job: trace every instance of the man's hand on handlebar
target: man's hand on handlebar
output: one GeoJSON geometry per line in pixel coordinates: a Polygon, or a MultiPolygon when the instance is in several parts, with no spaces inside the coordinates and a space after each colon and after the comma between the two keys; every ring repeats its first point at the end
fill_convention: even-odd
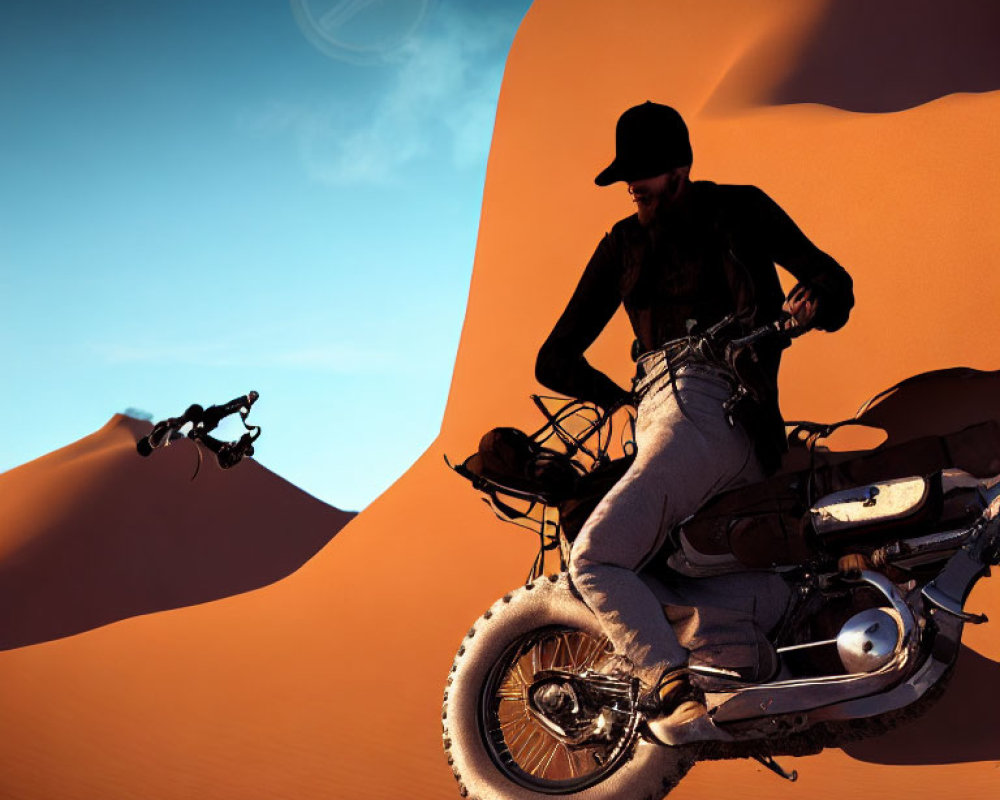
{"type": "Polygon", "coordinates": [[[840,557],[838,561],[838,573],[844,576],[851,577],[858,577],[863,570],[869,570],[873,569],[872,565],[868,558],[863,554],[859,553],[849,553],[840,557]]]}
{"type": "Polygon", "coordinates": [[[791,317],[792,325],[804,331],[810,328],[817,312],[818,300],[811,290],[799,284],[792,289],[785,301],[783,309],[791,317]]]}

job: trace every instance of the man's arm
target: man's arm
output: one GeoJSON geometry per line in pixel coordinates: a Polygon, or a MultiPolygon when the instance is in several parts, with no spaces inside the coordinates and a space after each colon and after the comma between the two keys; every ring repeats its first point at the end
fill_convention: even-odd
{"type": "Polygon", "coordinates": [[[535,376],[540,383],[557,392],[596,404],[604,409],[609,409],[627,398],[629,394],[606,375],[589,364],[583,355],[613,316],[621,301],[619,293],[615,257],[609,236],[605,236],[599,244],[567,306],[540,350],[536,361],[535,376]]]}
{"type": "Polygon", "coordinates": [[[748,197],[751,207],[750,220],[754,237],[768,257],[789,271],[800,283],[788,294],[791,301],[810,297],[815,300],[815,312],[812,318],[812,325],[826,331],[835,331],[844,325],[854,304],[853,282],[850,276],[835,260],[812,243],[785,212],[766,193],[755,187],[746,187],[751,193],[748,197]]]}

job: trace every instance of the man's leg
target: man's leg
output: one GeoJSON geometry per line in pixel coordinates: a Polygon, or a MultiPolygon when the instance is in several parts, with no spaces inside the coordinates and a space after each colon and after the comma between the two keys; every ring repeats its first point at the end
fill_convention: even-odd
{"type": "Polygon", "coordinates": [[[655,686],[665,671],[686,664],[687,653],[678,643],[659,601],[636,573],[661,545],[669,530],[719,491],[740,480],[741,474],[757,474],[757,464],[749,439],[741,427],[729,427],[722,406],[730,394],[729,385],[719,377],[690,370],[680,370],[676,380],[677,394],[665,375],[640,403],[636,427],[637,457],[629,471],[598,505],[579,535],[572,550],[570,569],[574,583],[618,653],[632,662],[637,676],[648,686],[655,686]]]}

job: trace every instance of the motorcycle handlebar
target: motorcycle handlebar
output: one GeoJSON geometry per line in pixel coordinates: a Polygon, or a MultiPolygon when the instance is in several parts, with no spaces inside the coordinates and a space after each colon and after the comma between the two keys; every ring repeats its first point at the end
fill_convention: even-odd
{"type": "Polygon", "coordinates": [[[207,431],[214,429],[222,419],[245,408],[248,413],[253,403],[258,399],[259,395],[256,391],[252,391],[245,395],[234,399],[224,404],[210,407],[203,411],[200,422],[202,428],[207,431]]]}
{"type": "Polygon", "coordinates": [[[188,423],[196,424],[202,418],[203,412],[202,406],[193,403],[183,414],[178,417],[167,419],[155,424],[151,432],[137,442],[137,452],[144,457],[149,456],[154,450],[165,443],[173,432],[177,432],[188,423]]]}
{"type": "Polygon", "coordinates": [[[244,456],[253,454],[253,442],[259,435],[261,428],[244,424],[249,430],[236,442],[225,442],[208,435],[226,417],[238,412],[245,418],[253,404],[260,396],[255,390],[223,404],[204,409],[201,405],[193,404],[179,417],[169,418],[154,425],[152,431],[137,442],[136,449],[140,456],[147,457],[156,449],[169,443],[171,436],[189,423],[193,425],[186,437],[201,442],[216,455],[222,468],[227,469],[239,462],[244,456]]]}
{"type": "Polygon", "coordinates": [[[799,325],[791,317],[766,324],[752,331],[745,336],[731,340],[726,348],[734,350],[743,348],[773,337],[791,340],[805,333],[810,329],[799,325]]]}

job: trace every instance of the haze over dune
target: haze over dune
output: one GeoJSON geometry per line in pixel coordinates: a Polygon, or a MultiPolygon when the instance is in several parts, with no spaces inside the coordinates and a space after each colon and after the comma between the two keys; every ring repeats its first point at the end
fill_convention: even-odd
{"type": "MultiPolygon", "coordinates": [[[[693,177],[761,186],[856,279],[857,307],[848,326],[836,335],[812,334],[798,341],[783,360],[782,406],[787,418],[842,419],[870,395],[911,374],[954,365],[997,370],[1000,233],[990,212],[999,206],[1000,94],[989,82],[935,82],[917,69],[895,89],[880,78],[914,56],[931,31],[914,22],[903,0],[867,4],[912,34],[907,48],[868,46],[871,73],[851,83],[852,106],[818,91],[843,62],[854,29],[832,17],[840,1],[540,0],[531,8],[512,47],[501,93],[466,321],[440,438],[396,484],[327,543],[302,533],[336,516],[301,497],[257,524],[290,532],[284,567],[263,575],[264,556],[220,591],[108,606],[60,629],[61,612],[45,598],[112,594],[150,565],[126,547],[74,521],[123,509],[133,471],[150,462],[120,460],[134,431],[119,421],[60,458],[46,457],[0,479],[0,596],[12,603],[8,625],[24,624],[0,655],[0,796],[28,800],[159,798],[434,799],[458,796],[440,744],[440,695],[454,652],[474,618],[524,577],[534,552],[532,536],[495,521],[466,483],[446,470],[441,455],[466,456],[484,431],[498,424],[538,427],[529,395],[535,354],[565,303],[598,239],[632,208],[622,187],[597,189],[592,177],[612,159],[614,122],[625,107],[650,99],[673,104],[688,118],[695,154],[693,177]],[[37,571],[11,595],[9,571],[27,562],[37,571]],[[77,596],[69,591],[81,574],[94,580],[77,596]],[[81,467],[67,493],[63,467],[81,467]],[[787,93],[807,82],[818,94],[787,93]],[[95,571],[112,554],[115,570],[95,571]],[[39,602],[34,631],[25,622],[39,602]]],[[[670,797],[786,798],[905,797],[994,797],[1000,787],[1000,709],[993,690],[1000,675],[1000,628],[996,622],[968,629],[954,684],[932,714],[879,739],[787,763],[800,771],[799,783],[785,784],[749,761],[699,764],[670,797]]],[[[625,384],[630,373],[628,328],[621,314],[591,352],[594,362],[625,384]]],[[[1000,620],[1000,580],[983,581],[968,606],[1000,620]]],[[[942,17],[934,47],[959,63],[964,41],[942,17]]],[[[205,563],[192,538],[172,558],[174,579],[205,563]]],[[[961,4],[964,25],[994,20],[986,5],[961,4]]],[[[168,530],[160,527],[150,540],[166,547],[168,530]]]]}

